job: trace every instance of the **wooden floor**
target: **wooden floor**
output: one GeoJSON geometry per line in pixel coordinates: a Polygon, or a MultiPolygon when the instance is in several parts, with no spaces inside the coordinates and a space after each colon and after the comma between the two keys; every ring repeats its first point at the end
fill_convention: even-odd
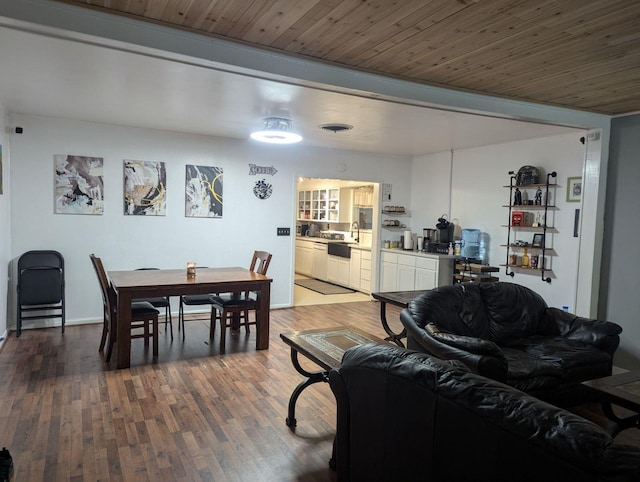
{"type": "MultiPolygon", "coordinates": [[[[211,345],[208,338],[208,321],[186,321],[186,341],[175,331],[173,343],[168,335],[161,336],[158,362],[152,365],[140,339],[132,342],[132,369],[107,370],[97,350],[101,331],[100,325],[68,326],[63,336],[58,329],[24,330],[21,337],[9,336],[0,354],[0,445],[9,448],[15,462],[15,481],[199,481],[333,481],[336,474],[328,467],[335,430],[335,401],[328,384],[317,384],[307,389],[298,400],[296,432],[285,426],[289,396],[302,378],[291,365],[289,347],[279,339],[280,332],[345,325],[357,326],[384,337],[379,321],[379,303],[368,301],[336,305],[306,306],[272,311],[269,350],[255,351],[255,326],[247,338],[242,329],[238,338],[227,336],[226,354],[219,356],[219,332],[211,345]]],[[[318,369],[311,363],[304,363],[305,368],[318,369]]]]}
{"type": "MultiPolygon", "coordinates": [[[[291,366],[289,348],[279,339],[280,332],[346,325],[353,325],[384,338],[379,319],[379,303],[368,301],[331,305],[305,306],[271,311],[270,350],[255,351],[255,328],[247,338],[242,330],[238,338],[227,336],[226,355],[219,356],[219,333],[210,345],[207,321],[187,321],[185,342],[176,331],[173,343],[168,335],[161,336],[158,363],[151,363],[140,339],[132,342],[132,369],[108,370],[97,351],[101,327],[97,325],[68,326],[63,336],[59,329],[25,330],[20,338],[8,337],[0,354],[0,445],[10,449],[15,463],[15,481],[335,481],[335,474],[328,466],[335,429],[335,401],[328,384],[314,384],[299,398],[296,415],[299,424],[294,432],[285,425],[289,395],[302,378],[291,366]]],[[[628,443],[640,444],[639,430],[629,430],[620,435],[628,443]]],[[[389,306],[389,319],[397,320],[398,309],[389,306]]],[[[304,363],[305,368],[316,369],[312,363],[304,363]]]]}

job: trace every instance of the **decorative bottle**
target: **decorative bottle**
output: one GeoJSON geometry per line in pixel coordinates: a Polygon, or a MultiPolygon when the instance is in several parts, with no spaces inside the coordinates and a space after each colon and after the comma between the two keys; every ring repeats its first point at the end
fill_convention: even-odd
{"type": "Polygon", "coordinates": [[[522,257],[522,266],[524,267],[528,267],[530,263],[530,260],[526,246],[524,249],[524,253],[522,257]]]}

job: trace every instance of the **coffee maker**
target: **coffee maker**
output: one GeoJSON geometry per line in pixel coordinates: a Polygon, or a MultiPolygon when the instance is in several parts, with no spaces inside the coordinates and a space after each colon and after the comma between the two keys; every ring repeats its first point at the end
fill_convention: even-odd
{"type": "Polygon", "coordinates": [[[423,228],[423,246],[419,247],[419,249],[426,252],[430,252],[430,248],[433,243],[438,243],[438,230],[431,228],[423,228]]]}

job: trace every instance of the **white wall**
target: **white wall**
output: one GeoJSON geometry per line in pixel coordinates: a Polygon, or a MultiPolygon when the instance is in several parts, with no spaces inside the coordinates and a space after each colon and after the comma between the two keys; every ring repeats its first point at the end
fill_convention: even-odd
{"type": "Polygon", "coordinates": [[[272,288],[272,306],[290,306],[292,301],[296,179],[300,176],[355,180],[361,178],[393,184],[396,192],[405,194],[408,203],[412,160],[405,158],[307,148],[302,144],[294,146],[259,146],[250,141],[216,138],[31,116],[11,115],[11,125],[24,127],[24,134],[12,136],[11,193],[12,258],[32,249],[56,249],[65,256],[68,316],[68,323],[101,320],[101,304],[98,284],[89,260],[89,253],[101,256],[108,270],[129,269],[146,266],[181,269],[189,259],[206,266],[247,266],[254,249],[263,249],[275,254],[268,273],[274,280],[272,288]],[[54,154],[69,154],[104,157],[105,213],[100,216],[54,214],[54,154]],[[161,217],[123,216],[123,159],[165,161],[167,170],[167,216],[161,217]],[[222,219],[197,219],[184,217],[184,184],[186,164],[214,165],[224,168],[224,209],[222,219]],[[263,178],[273,185],[273,195],[267,200],[259,200],[251,193],[255,182],[263,178]],[[252,163],[261,166],[274,166],[279,171],[273,176],[249,176],[249,167],[252,163]],[[292,227],[292,237],[275,237],[278,226],[292,227]]]}
{"type": "Polygon", "coordinates": [[[2,146],[2,181],[3,194],[0,194],[0,266],[2,266],[4,271],[0,278],[0,347],[1,347],[7,335],[7,315],[8,311],[7,302],[8,297],[3,295],[8,292],[7,276],[3,273],[7,273],[9,261],[11,256],[10,250],[11,246],[10,201],[10,163],[8,137],[6,134],[7,128],[7,114],[1,103],[0,105],[0,146],[2,146]]]}
{"type": "MultiPolygon", "coordinates": [[[[414,215],[427,227],[435,227],[436,219],[443,213],[448,213],[450,219],[462,228],[477,228],[489,235],[489,264],[496,266],[506,262],[506,248],[499,246],[506,243],[507,229],[502,227],[508,223],[508,209],[501,206],[509,204],[509,189],[502,187],[509,184],[509,171],[517,171],[521,166],[529,164],[542,168],[546,172],[556,171],[558,185],[556,199],[559,210],[554,213],[554,224],[559,232],[552,236],[553,246],[558,255],[552,259],[553,278],[551,284],[544,283],[539,276],[516,273],[515,278],[507,277],[501,267],[500,280],[515,282],[529,287],[543,296],[549,305],[575,308],[579,238],[573,238],[574,209],[581,205],[574,203],[566,203],[566,178],[581,175],[585,156],[584,146],[579,142],[580,134],[571,134],[540,139],[515,142],[425,156],[415,160],[412,184],[412,206],[424,206],[423,215],[414,215]],[[451,171],[451,211],[447,209],[449,201],[445,188],[447,177],[441,177],[451,171]]],[[[532,233],[525,233],[520,239],[531,242],[532,233]]]]}
{"type": "Polygon", "coordinates": [[[607,189],[607,202],[604,225],[605,245],[603,252],[603,259],[601,285],[601,295],[606,302],[601,305],[601,314],[604,318],[620,324],[623,328],[620,346],[616,353],[615,364],[628,369],[640,370],[640,324],[637,317],[640,312],[640,301],[636,279],[640,264],[634,245],[640,237],[640,227],[638,223],[638,214],[640,210],[640,197],[638,193],[638,179],[640,179],[640,163],[637,156],[640,151],[640,115],[636,115],[613,119],[612,128],[609,175],[607,189]]]}

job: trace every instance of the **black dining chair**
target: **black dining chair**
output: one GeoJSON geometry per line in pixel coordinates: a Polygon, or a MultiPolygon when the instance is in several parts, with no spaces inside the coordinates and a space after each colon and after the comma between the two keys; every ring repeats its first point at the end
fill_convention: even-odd
{"type": "MultiPolygon", "coordinates": [[[[103,327],[99,351],[103,351],[106,343],[108,349],[104,360],[109,363],[117,337],[117,322],[116,293],[109,280],[101,260],[92,253],[90,258],[99,280],[103,302],[103,327]]],[[[153,343],[152,350],[154,359],[158,357],[158,319],[159,311],[154,306],[147,302],[132,302],[131,309],[131,327],[132,333],[131,338],[144,338],[144,345],[148,347],[150,337],[153,343]],[[143,329],[143,334],[133,334],[133,330],[143,329]]]]}
{"type": "Polygon", "coordinates": [[[20,337],[24,320],[61,318],[62,334],[65,330],[65,279],[64,258],[59,252],[51,250],[35,250],[26,252],[18,258],[17,289],[17,317],[16,336],[20,337]]]}
{"type": "MultiPolygon", "coordinates": [[[[226,342],[226,332],[227,328],[231,328],[232,332],[240,327],[235,325],[234,317],[245,325],[245,334],[250,334],[249,325],[256,324],[259,315],[258,310],[259,305],[258,301],[257,294],[250,291],[246,291],[241,293],[232,293],[221,295],[211,295],[211,301],[214,309],[221,314],[218,318],[214,318],[213,313],[211,318],[210,333],[210,339],[214,338],[215,323],[216,319],[220,319],[220,352],[224,354],[226,342]],[[254,321],[250,322],[249,314],[252,310],[254,313],[254,321]]],[[[272,255],[265,251],[254,251],[249,270],[265,276],[271,261],[272,255]]]]}
{"type": "MultiPolygon", "coordinates": [[[[182,331],[183,341],[185,338],[185,328],[184,321],[185,323],[184,308],[186,306],[204,306],[206,305],[211,306],[210,323],[214,324],[216,320],[216,312],[212,305],[212,301],[211,297],[215,294],[207,293],[209,294],[187,295],[180,296],[179,313],[179,323],[178,328],[179,332],[182,331]]],[[[202,320],[206,318],[196,318],[190,317],[189,321],[202,320]]],[[[206,268],[206,266],[198,266],[196,269],[206,268]]]]}
{"type": "MultiPolygon", "coordinates": [[[[170,298],[165,296],[166,297],[157,297],[138,299],[134,299],[133,302],[147,302],[156,308],[164,308],[165,312],[165,318],[164,323],[165,327],[165,331],[167,331],[167,322],[169,325],[171,337],[173,341],[173,329],[172,324],[171,309],[170,298]]],[[[159,268],[138,268],[138,270],[156,270],[159,268]]]]}

